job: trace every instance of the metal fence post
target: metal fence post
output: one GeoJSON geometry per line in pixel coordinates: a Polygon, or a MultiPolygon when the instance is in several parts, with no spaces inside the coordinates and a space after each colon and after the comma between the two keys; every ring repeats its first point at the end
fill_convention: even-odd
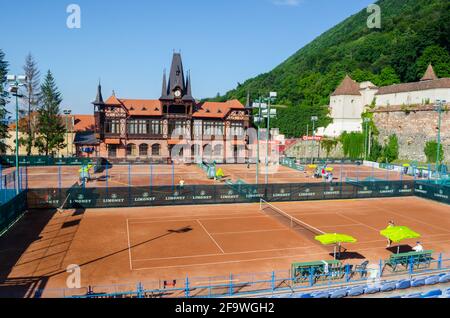
{"type": "Polygon", "coordinates": [[[271,281],[272,293],[275,289],[275,271],[273,271],[271,277],[271,281]]]}
{"type": "Polygon", "coordinates": [[[409,263],[409,271],[410,275],[412,275],[414,271],[414,258],[411,256],[409,263]]]}
{"type": "Polygon", "coordinates": [[[383,273],[383,260],[380,260],[379,263],[379,278],[381,278],[383,273]]]}
{"type": "Polygon", "coordinates": [[[190,294],[189,279],[187,275],[185,282],[185,297],[188,298],[190,297],[190,294]]]}
{"type": "Polygon", "coordinates": [[[108,178],[109,180],[108,173],[108,161],[105,166],[105,179],[106,191],[108,188],[108,178]]]}
{"type": "Polygon", "coordinates": [[[314,284],[314,268],[312,267],[310,267],[309,284],[311,288],[314,284]]]}
{"type": "Polygon", "coordinates": [[[442,269],[443,256],[441,252],[439,255],[438,262],[438,269],[442,269]]]}
{"type": "Polygon", "coordinates": [[[128,166],[128,187],[131,187],[131,164],[129,161],[128,166]]]}
{"type": "Polygon", "coordinates": [[[346,264],[345,269],[345,278],[346,282],[349,282],[350,280],[350,265],[348,264],[346,264]]]}
{"type": "Polygon", "coordinates": [[[152,188],[153,184],[153,166],[151,162],[150,164],[150,188],[152,188]]]}
{"type": "Polygon", "coordinates": [[[229,289],[229,296],[232,296],[233,294],[233,276],[234,275],[230,274],[229,289]]]}
{"type": "Polygon", "coordinates": [[[137,285],[137,298],[143,298],[143,287],[141,282],[140,281],[137,285]]]}
{"type": "Polygon", "coordinates": [[[58,165],[58,187],[60,191],[62,187],[61,172],[61,165],[58,165]]]}

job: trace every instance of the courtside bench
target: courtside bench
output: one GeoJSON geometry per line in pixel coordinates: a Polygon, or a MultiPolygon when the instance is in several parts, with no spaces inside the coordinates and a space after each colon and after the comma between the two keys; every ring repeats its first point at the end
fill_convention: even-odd
{"type": "Polygon", "coordinates": [[[391,255],[389,259],[385,262],[385,266],[390,267],[394,272],[407,270],[412,263],[414,269],[429,268],[432,260],[432,255],[434,251],[430,250],[420,252],[412,252],[396,254],[391,255]]]}
{"type": "Polygon", "coordinates": [[[342,279],[345,274],[345,268],[340,261],[336,260],[329,260],[327,261],[319,261],[300,263],[293,263],[291,267],[291,272],[294,283],[301,283],[307,281],[311,279],[311,274],[314,281],[322,279],[327,279],[330,277],[333,279],[342,279]],[[325,262],[328,266],[328,274],[325,273],[325,262]]]}

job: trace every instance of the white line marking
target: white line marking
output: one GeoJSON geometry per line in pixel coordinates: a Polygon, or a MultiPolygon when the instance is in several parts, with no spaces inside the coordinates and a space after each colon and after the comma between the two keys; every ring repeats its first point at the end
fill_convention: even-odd
{"type": "Polygon", "coordinates": [[[203,229],[207,234],[220,250],[221,250],[222,254],[227,254],[224,251],[216,241],[206,229],[201,222],[198,219],[196,220],[203,229]]]}
{"type": "Polygon", "coordinates": [[[127,236],[128,244],[129,260],[130,268],[131,272],[133,270],[132,265],[132,260],[131,249],[130,236],[129,227],[128,218],[127,221],[127,236]]]}

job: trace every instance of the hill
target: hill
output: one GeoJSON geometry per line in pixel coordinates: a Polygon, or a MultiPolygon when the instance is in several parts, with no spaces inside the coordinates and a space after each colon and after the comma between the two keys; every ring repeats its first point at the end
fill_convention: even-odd
{"type": "Polygon", "coordinates": [[[319,126],[326,126],[330,121],[328,113],[329,96],[346,75],[350,74],[357,81],[370,80],[379,86],[402,82],[409,82],[419,80],[429,63],[433,63],[438,77],[450,77],[450,2],[446,0],[381,0],[376,3],[382,8],[382,29],[370,29],[366,26],[369,14],[365,8],[318,37],[271,71],[248,80],[223,96],[214,99],[223,100],[235,98],[245,102],[248,90],[254,99],[262,93],[265,97],[269,91],[277,91],[279,97],[278,104],[290,105],[285,109],[280,109],[278,118],[273,121],[273,126],[280,128],[281,132],[291,137],[297,137],[306,133],[306,127],[312,115],[319,115],[319,126]]]}

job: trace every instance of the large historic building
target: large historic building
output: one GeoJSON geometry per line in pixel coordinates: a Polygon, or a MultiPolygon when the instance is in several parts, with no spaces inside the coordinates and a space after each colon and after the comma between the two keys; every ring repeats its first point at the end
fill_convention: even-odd
{"type": "Polygon", "coordinates": [[[245,132],[250,124],[251,109],[243,105],[237,100],[232,100],[224,102],[197,102],[192,95],[192,86],[190,74],[185,75],[180,53],[174,53],[168,80],[165,71],[163,76],[161,97],[156,100],[144,100],[120,98],[114,94],[104,101],[99,83],[96,100],[93,102],[94,108],[95,126],[93,131],[79,132],[75,138],[78,156],[89,155],[98,157],[165,160],[176,156],[191,160],[195,158],[210,158],[219,162],[225,159],[240,158],[245,157],[247,139],[245,132]]]}
{"type": "Polygon", "coordinates": [[[432,105],[438,100],[443,100],[450,101],[450,78],[438,78],[435,73],[432,66],[430,64],[422,79],[418,82],[390,85],[391,86],[378,87],[370,82],[366,82],[358,83],[347,76],[332,94],[330,100],[330,107],[333,123],[327,127],[318,129],[318,135],[333,137],[339,137],[344,131],[351,132],[362,132],[362,114],[367,106],[374,104],[377,108],[381,108],[391,109],[411,106],[424,105],[432,105]]]}

